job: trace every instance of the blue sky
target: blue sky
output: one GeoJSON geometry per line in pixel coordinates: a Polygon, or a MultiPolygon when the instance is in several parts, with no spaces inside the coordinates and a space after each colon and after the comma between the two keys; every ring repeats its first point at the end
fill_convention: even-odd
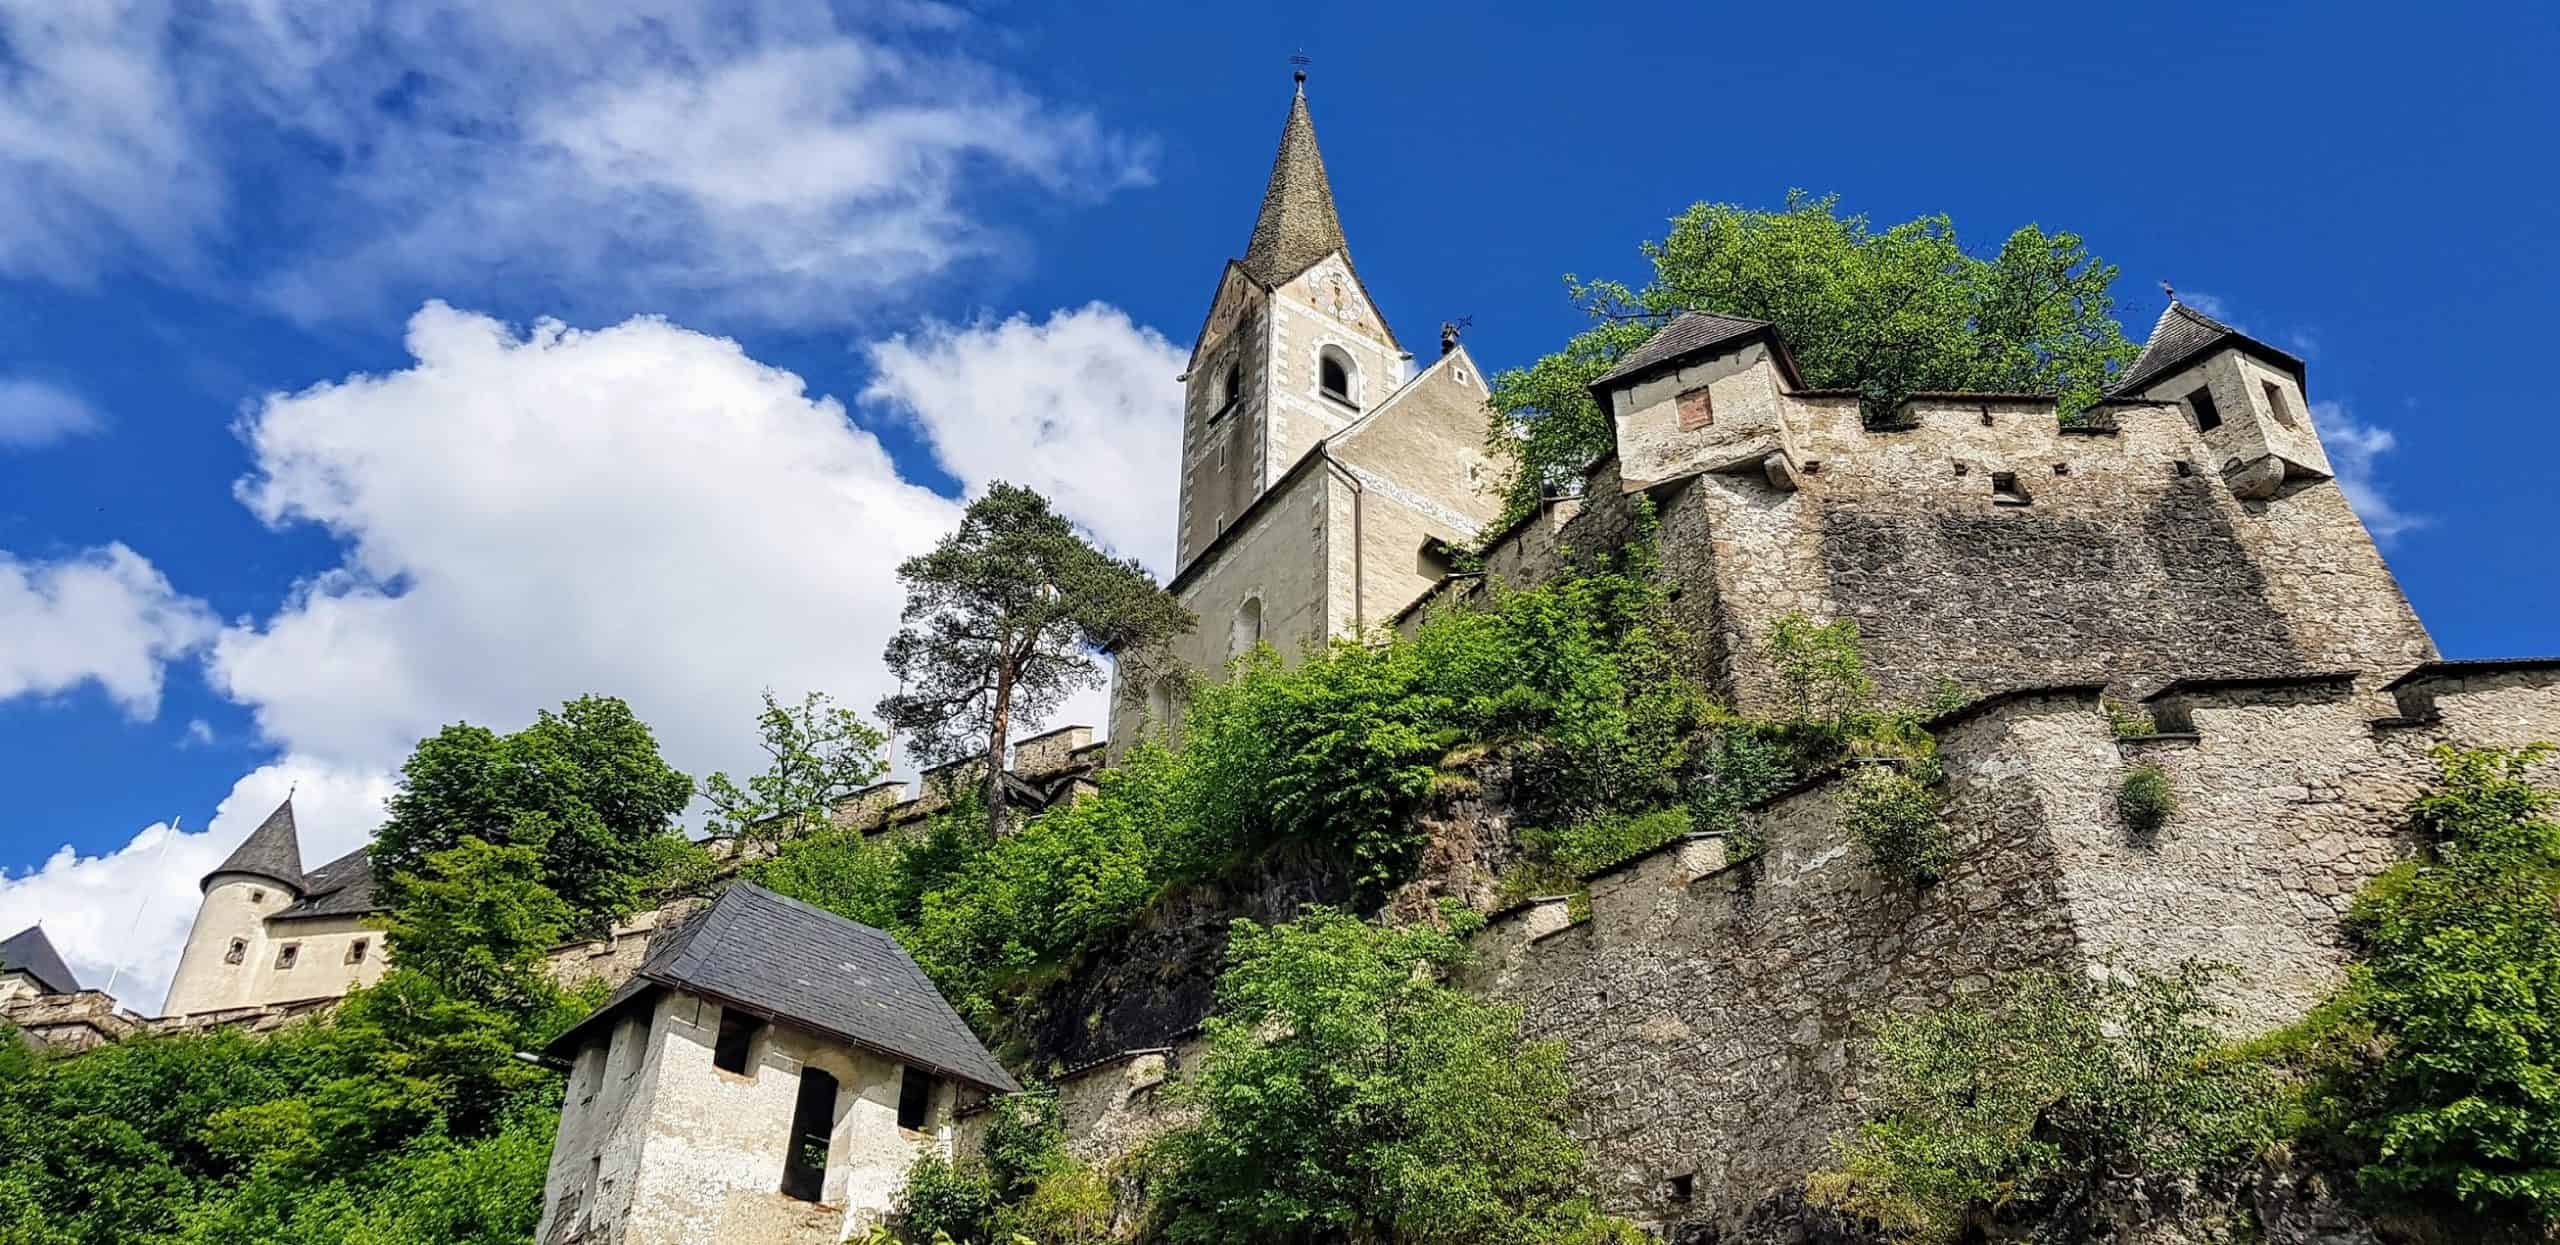
{"type": "Polygon", "coordinates": [[[2325,432],[2405,587],[2450,655],[2560,652],[2549,499],[2559,450],[2540,372],[2556,307],[2560,24],[2544,6],[2212,5],[1082,5],[983,8],[677,0],[557,5],[0,0],[0,606],[0,933],[41,917],[82,972],[153,1008],[201,872],[294,785],[314,858],[358,845],[408,742],[458,717],[505,727],[585,689],[631,697],[687,770],[748,765],[756,691],[824,690],[867,706],[898,600],[887,568],[943,530],[966,492],[998,477],[1041,485],[1102,538],[1163,568],[1172,515],[1175,374],[1223,259],[1241,250],[1287,100],[1289,53],[1314,57],[1310,96],[1352,247],[1381,306],[1410,342],[1462,314],[1487,365],[1524,363],[1577,327],[1559,275],[1640,275],[1635,245],[1692,200],[1772,205],[1802,186],[1887,222],[1944,210],[1981,250],[2024,222],[2077,232],[2121,269],[2120,314],[2137,338],[2160,308],[2157,282],[2307,358],[2325,432]]]}

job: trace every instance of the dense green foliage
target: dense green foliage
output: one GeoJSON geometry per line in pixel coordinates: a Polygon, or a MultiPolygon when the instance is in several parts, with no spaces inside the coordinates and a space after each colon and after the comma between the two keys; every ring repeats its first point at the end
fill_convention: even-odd
{"type": "Polygon", "coordinates": [[[724,772],[716,772],[703,782],[699,795],[712,810],[710,829],[765,848],[827,828],[830,811],[841,800],[877,780],[886,768],[879,754],[886,738],[847,708],[837,706],[821,693],[808,693],[797,706],[784,706],[768,689],[758,721],[761,744],[769,759],[765,772],[750,776],[743,787],[724,772]]]}
{"type": "Polygon", "coordinates": [[[2349,920],[2362,952],[2345,991],[2296,1035],[2301,1057],[2315,1072],[2310,1129],[2359,1165],[2364,1188],[2394,1203],[2455,1206],[2482,1215],[2530,1220],[2560,1230],[2560,823],[2553,820],[2553,794],[2527,780],[2528,767],[2548,752],[2540,747],[2519,751],[2439,749],[2440,783],[2413,805],[2414,822],[2432,840],[2429,854],[2382,875],[2359,896],[2349,920]]]}
{"type": "Polygon", "coordinates": [[[901,690],[879,701],[878,712],[891,729],[907,734],[921,757],[949,758],[975,754],[984,760],[990,837],[1000,832],[1007,813],[998,791],[1012,723],[1043,716],[1076,690],[1101,685],[1100,651],[1116,653],[1127,677],[1145,669],[1165,643],[1195,621],[1134,559],[1115,560],[1092,545],[1035,490],[998,481],[966,509],[960,527],[928,552],[904,561],[896,572],[907,593],[901,627],[883,655],[901,690]]]}
{"type": "Polygon", "coordinates": [[[574,910],[537,880],[538,849],[471,840],[428,858],[405,886],[390,932],[396,965],[377,986],[354,993],[336,1016],[258,1039],[231,1032],[137,1039],[73,1058],[0,1060],[0,1240],[41,1244],[105,1241],[229,1245],[233,1242],[518,1245],[532,1235],[558,1104],[557,1077],[512,1059],[573,1021],[589,1000],[564,997],[541,971],[541,952],[568,932],[574,910]]]}
{"type": "Polygon", "coordinates": [[[1883,1017],[1871,1039],[1876,1068],[1866,1093],[1868,1120],[1839,1143],[1840,1166],[1812,1182],[1815,1196],[1916,1241],[1956,1241],[1981,1217],[2013,1203],[2039,1204],[2075,1189],[2097,1173],[2186,1172],[2272,1142],[2281,1101],[2275,1076],[2261,1065],[2222,1056],[2211,1009],[2200,996],[2201,970],[2091,982],[2051,973],[2023,973],[1938,1011],[1883,1017]]]}
{"type": "Polygon", "coordinates": [[[1640,290],[1612,281],[1567,280],[1568,292],[1597,322],[1553,354],[1495,377],[1492,447],[1512,459],[1506,498],[1513,514],[1526,513],[1547,489],[1576,484],[1584,468],[1613,445],[1609,425],[1589,396],[1587,387],[1679,310],[1706,310],[1773,322],[1810,386],[1858,389],[1872,420],[1889,419],[1909,393],[1930,390],[1994,390],[2057,393],[2066,417],[2087,407],[2137,351],[2114,318],[2110,287],[2118,271],[2090,255],[2078,236],[2023,226],[1988,260],[1966,252],[1945,215],[1929,216],[1877,231],[1863,215],[1840,213],[1836,198],[1796,193],[1776,212],[1700,202],[1673,219],[1667,236],[1642,246],[1653,275],[1640,290]]]}
{"type": "Polygon", "coordinates": [[[1165,1139],[1157,1155],[1159,1232],[1172,1242],[1537,1242],[1606,1240],[1612,1229],[1581,1200],[1582,1155],[1559,1121],[1568,1088],[1561,1044],[1524,1040],[1517,1010],[1485,1002],[1440,980],[1463,952],[1454,934],[1428,926],[1386,928],[1316,909],[1283,927],[1236,923],[1200,1070],[1182,1090],[1203,1116],[1165,1139]]]}
{"type": "Polygon", "coordinates": [[[962,1011],[983,1025],[1009,1010],[1003,1005],[1120,929],[1166,891],[1215,877],[1271,848],[1316,851],[1353,864],[1364,903],[1409,877],[1423,844],[1413,813],[1438,784],[1457,781],[1445,763],[1461,746],[1501,750],[1512,761],[1526,806],[1562,826],[1654,808],[1674,800],[1693,767],[1689,741],[1708,707],[1672,668],[1677,639],[1662,621],[1664,601],[1640,550],[1625,563],[1525,590],[1497,589],[1483,610],[1437,612],[1412,636],[1326,646],[1288,665],[1266,649],[1240,660],[1229,682],[1201,689],[1190,705],[1181,752],[1143,744],[1100,778],[1097,794],[1045,814],[991,844],[966,834],[967,811],[942,818],[913,840],[828,833],[790,842],[748,872],[766,886],[895,932],[962,1011]]]}
{"type": "Polygon", "coordinates": [[[696,855],[675,830],[675,819],[693,795],[692,781],[662,761],[652,731],[618,698],[585,695],[541,714],[532,725],[506,736],[469,724],[454,724],[421,742],[403,767],[401,783],[372,847],[374,867],[387,899],[397,905],[400,888],[428,856],[454,848],[468,838],[527,847],[537,852],[537,879],[571,906],[582,930],[598,930],[638,907],[655,881],[696,855]]]}
{"type": "Polygon", "coordinates": [[[2145,763],[2129,767],[2119,785],[2116,803],[2119,814],[2128,830],[2137,841],[2147,841],[2155,836],[2177,812],[2178,804],[2165,773],[2159,766],[2145,763]]]}

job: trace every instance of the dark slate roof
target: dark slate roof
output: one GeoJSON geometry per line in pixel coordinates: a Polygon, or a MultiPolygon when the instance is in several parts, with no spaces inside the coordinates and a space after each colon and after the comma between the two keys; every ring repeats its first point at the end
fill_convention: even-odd
{"type": "Polygon", "coordinates": [[[209,884],[214,877],[227,873],[252,875],[275,881],[299,893],[306,889],[292,803],[289,796],[214,870],[206,875],[201,884],[209,884]]]}
{"type": "Polygon", "coordinates": [[[623,1006],[659,988],[682,989],[848,1042],[993,1091],[1012,1092],[1020,1088],[978,1041],[910,956],[887,933],[741,881],[733,885],[707,909],[653,945],[639,972],[600,1008],[549,1044],[549,1053],[566,1058],[623,1006]]]}
{"type": "Polygon", "coordinates": [[[1266,286],[1283,284],[1336,250],[1348,251],[1302,86],[1291,105],[1261,206],[1242,264],[1247,273],[1266,286]]]}
{"type": "Polygon", "coordinates": [[[31,926],[0,942],[0,971],[25,973],[53,993],[75,993],[81,989],[76,977],[58,953],[40,926],[31,926]]]}
{"type": "Polygon", "coordinates": [[[1768,322],[1703,311],[1689,311],[1670,321],[1591,385],[1594,391],[1658,369],[1686,357],[1772,328],[1768,322]]]}
{"type": "Polygon", "coordinates": [[[374,876],[368,848],[361,848],[310,871],[305,877],[303,898],[277,914],[277,919],[370,914],[383,910],[375,898],[374,876]]]}
{"type": "Polygon", "coordinates": [[[2221,345],[2232,342],[2288,369],[2300,383],[2304,375],[2304,364],[2298,357],[2263,343],[2188,306],[2173,300],[2161,315],[2136,362],[2108,392],[2112,394],[2128,394],[2147,387],[2221,345]]]}

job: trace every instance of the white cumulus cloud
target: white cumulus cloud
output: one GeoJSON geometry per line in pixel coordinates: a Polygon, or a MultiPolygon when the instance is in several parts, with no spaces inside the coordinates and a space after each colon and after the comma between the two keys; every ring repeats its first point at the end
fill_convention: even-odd
{"type": "Polygon", "coordinates": [[[2358,420],[2341,402],[2325,401],[2312,404],[2316,424],[2342,491],[2378,543],[2387,546],[2407,532],[2426,526],[2431,521],[2427,516],[2402,509],[2377,476],[2377,459],[2396,448],[2396,437],[2389,429],[2358,420]]]}
{"type": "Polygon", "coordinates": [[[0,449],[39,447],[99,429],[102,421],[84,401],[66,389],[44,382],[0,377],[0,449]]]}
{"type": "Polygon", "coordinates": [[[216,624],[202,603],[179,593],[149,560],[120,543],[56,560],[25,560],[0,550],[0,668],[0,701],[20,695],[53,695],[93,683],[134,719],[148,719],[157,713],[166,663],[194,650],[212,638],[216,624]]]}
{"type": "Polygon", "coordinates": [[[1181,391],[1175,380],[1186,354],[1154,330],[1134,325],[1124,312],[1096,303],[1034,321],[1022,315],[961,326],[938,324],[872,344],[865,350],[875,375],[862,396],[865,403],[914,421],[929,436],[941,465],[974,493],[996,479],[1035,487],[1119,554],[1137,557],[1161,576],[1171,573],[1174,522],[1172,492],[1179,471],[1181,391]]]}

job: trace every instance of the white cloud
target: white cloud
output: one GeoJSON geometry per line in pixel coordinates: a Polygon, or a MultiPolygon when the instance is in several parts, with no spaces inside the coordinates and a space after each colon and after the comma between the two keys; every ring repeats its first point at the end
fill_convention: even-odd
{"type": "Polygon", "coordinates": [[[1118,553],[1139,558],[1161,576],[1171,572],[1175,481],[1179,470],[1182,350],[1118,310],[1098,303],[1056,312],[1038,324],[1023,315],[964,326],[937,324],[866,347],[874,374],[862,401],[913,421],[930,437],[941,464],[973,494],[998,479],[1034,487],[1118,553]]]}
{"type": "Polygon", "coordinates": [[[988,183],[1007,182],[1070,197],[1096,197],[1145,178],[1149,153],[1079,111],[1040,99],[969,51],[989,41],[955,10],[927,5],[882,6],[842,19],[820,0],[676,0],[490,5],[438,0],[316,6],[285,0],[220,0],[203,7],[137,1],[64,19],[55,0],[0,0],[0,68],[23,60],[23,75],[0,72],[0,173],[30,190],[14,223],[0,222],[0,269],[72,281],[134,248],[183,272],[203,267],[206,240],[234,236],[226,212],[247,178],[292,174],[282,258],[224,275],[302,317],[365,316],[426,289],[501,288],[579,307],[678,297],[777,322],[839,320],[923,277],[1011,245],[970,202],[988,183]]]}
{"type": "Polygon", "coordinates": [[[23,694],[52,695],[93,682],[133,718],[146,720],[157,713],[166,663],[199,647],[213,636],[215,623],[200,601],[180,595],[148,560],[120,543],[54,561],[27,561],[0,550],[0,648],[0,701],[23,694]]]}
{"type": "Polygon", "coordinates": [[[103,421],[78,396],[62,388],[42,382],[0,377],[0,449],[39,447],[99,429],[103,421]]]}
{"type": "Polygon", "coordinates": [[[343,772],[301,757],[285,757],[240,779],[204,829],[172,833],[168,822],[153,823],[115,851],[84,857],[65,845],[27,874],[0,877],[0,930],[11,932],[38,922],[87,988],[108,988],[128,1007],[150,1014],[160,1008],[200,897],[198,883],[292,790],[307,865],[323,863],[359,846],[377,821],[391,787],[380,775],[343,772]]]}
{"type": "Polygon", "coordinates": [[[2377,542],[2387,546],[2402,534],[2430,524],[2430,517],[2402,510],[2376,477],[2376,460],[2396,447],[2396,436],[2387,428],[2357,420],[2341,402],[2327,401],[2312,404],[2315,421],[2340,487],[2377,542]]]}
{"type": "Polygon", "coordinates": [[[527,333],[436,303],[409,322],[410,367],[268,398],[243,425],[258,471],[238,487],[242,501],[270,525],[318,523],[348,543],[342,566],[304,585],[274,618],[225,630],[210,662],[217,684],[252,709],[261,732],[283,746],[339,764],[390,766],[423,735],[460,718],[511,728],[543,706],[592,690],[627,697],[681,766],[745,765],[758,689],[827,691],[864,710],[887,689],[879,655],[900,608],[893,568],[956,522],[956,504],[900,479],[885,450],[831,399],[810,396],[796,375],[756,363],[734,343],[647,317],[589,332],[544,322],[527,333]]]}

